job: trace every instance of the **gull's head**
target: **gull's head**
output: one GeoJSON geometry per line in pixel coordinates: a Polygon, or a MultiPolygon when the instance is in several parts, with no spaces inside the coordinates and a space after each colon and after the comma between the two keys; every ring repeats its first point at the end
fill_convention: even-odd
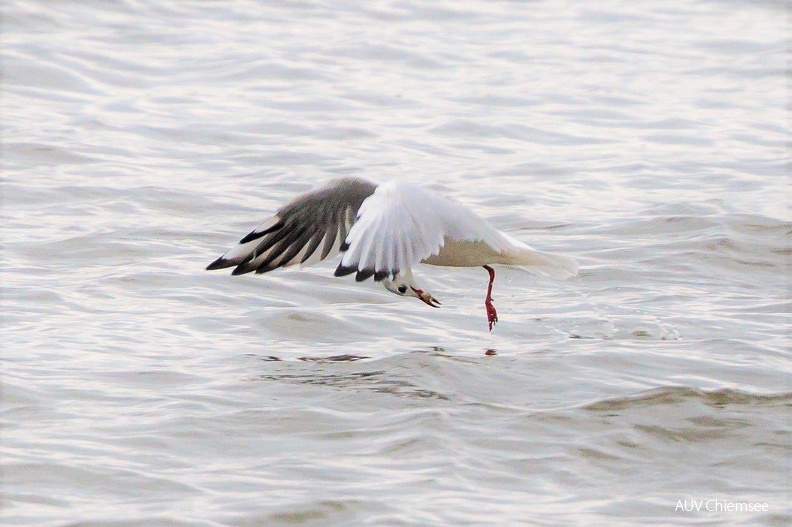
{"type": "Polygon", "coordinates": [[[415,284],[411,273],[405,276],[398,274],[391,280],[387,278],[382,280],[384,287],[393,293],[402,296],[409,296],[418,298],[431,307],[440,307],[440,302],[429,293],[424,291],[415,284]]]}

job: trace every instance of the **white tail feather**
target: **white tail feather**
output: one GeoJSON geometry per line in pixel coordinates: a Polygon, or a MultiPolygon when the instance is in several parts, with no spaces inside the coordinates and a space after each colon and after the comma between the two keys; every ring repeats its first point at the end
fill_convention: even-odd
{"type": "Polygon", "coordinates": [[[534,273],[555,278],[566,278],[578,275],[579,266],[578,262],[572,258],[555,254],[541,252],[539,251],[531,251],[531,257],[532,262],[528,264],[529,270],[534,273]]]}
{"type": "Polygon", "coordinates": [[[523,267],[526,271],[536,274],[553,278],[566,278],[578,275],[579,265],[575,259],[569,257],[537,250],[503,232],[499,232],[503,238],[509,242],[510,247],[504,251],[504,257],[501,263],[523,267]]]}
{"type": "Polygon", "coordinates": [[[514,265],[522,267],[533,274],[562,279],[578,275],[579,264],[575,259],[560,255],[535,250],[527,246],[524,248],[516,248],[509,252],[508,261],[504,262],[510,265],[514,265]]]}

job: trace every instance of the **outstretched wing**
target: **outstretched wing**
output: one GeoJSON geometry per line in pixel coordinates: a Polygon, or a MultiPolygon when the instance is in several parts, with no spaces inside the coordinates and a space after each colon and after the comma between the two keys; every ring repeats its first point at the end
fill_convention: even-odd
{"type": "Polygon", "coordinates": [[[336,277],[356,273],[356,280],[361,281],[373,276],[378,281],[407,269],[427,258],[440,252],[447,237],[454,240],[482,241],[498,253],[510,246],[495,228],[457,201],[415,184],[388,182],[377,187],[374,193],[363,202],[350,232],[340,249],[345,254],[335,272],[336,277]]]}
{"type": "Polygon", "coordinates": [[[239,244],[208,266],[207,271],[236,266],[232,273],[236,275],[251,272],[263,273],[277,268],[300,264],[307,265],[335,255],[350,231],[361,205],[377,188],[376,184],[360,178],[342,178],[330,182],[296,198],[242,239],[239,244]]]}

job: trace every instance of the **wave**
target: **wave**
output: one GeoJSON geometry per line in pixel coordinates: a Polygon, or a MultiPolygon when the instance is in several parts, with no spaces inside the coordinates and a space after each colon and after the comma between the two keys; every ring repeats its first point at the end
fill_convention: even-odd
{"type": "Polygon", "coordinates": [[[653,389],[622,397],[610,398],[583,405],[582,409],[597,412],[619,410],[630,408],[680,404],[687,401],[696,400],[712,407],[722,407],[728,405],[777,406],[792,405],[792,392],[787,392],[771,394],[760,394],[731,389],[705,390],[681,386],[670,386],[653,389]]]}

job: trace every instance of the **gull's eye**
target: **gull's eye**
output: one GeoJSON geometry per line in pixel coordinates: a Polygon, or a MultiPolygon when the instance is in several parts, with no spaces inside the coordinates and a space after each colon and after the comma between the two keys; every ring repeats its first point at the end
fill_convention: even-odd
{"type": "Polygon", "coordinates": [[[400,294],[402,294],[406,293],[407,287],[406,285],[402,284],[397,289],[400,294]]]}

